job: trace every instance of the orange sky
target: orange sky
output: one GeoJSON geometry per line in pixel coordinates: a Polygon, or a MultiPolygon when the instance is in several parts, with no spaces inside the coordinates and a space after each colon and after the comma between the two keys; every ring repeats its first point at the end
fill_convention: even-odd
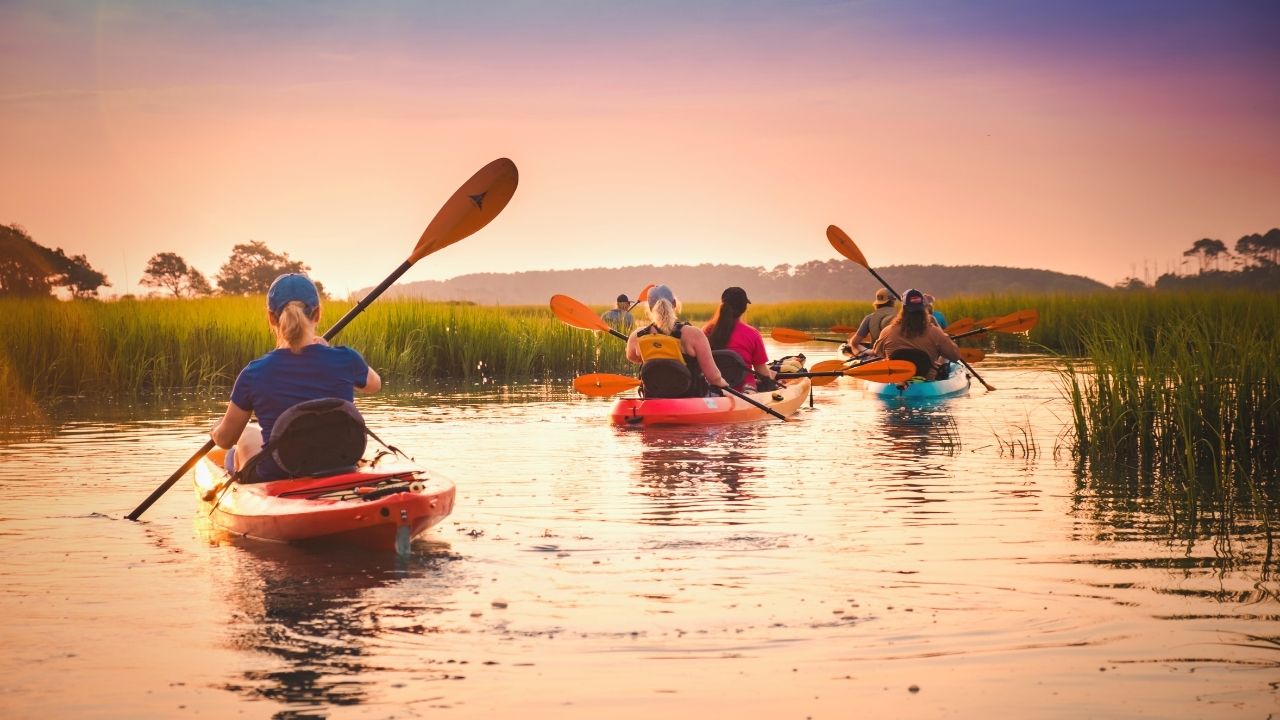
{"type": "Polygon", "coordinates": [[[1280,11],[1265,3],[1063,3],[1055,9],[1017,2],[704,3],[500,2],[475,7],[414,7],[414,3],[7,2],[0,5],[0,222],[22,224],[37,242],[87,256],[114,283],[110,292],[134,291],[148,256],[173,250],[212,277],[235,244],[255,239],[305,262],[333,293],[374,285],[402,261],[439,205],[476,169],[498,156],[511,157],[521,169],[521,186],[505,213],[481,233],[420,262],[405,279],[441,279],[471,272],[706,262],[767,266],[836,257],[823,232],[833,222],[850,233],[875,265],[918,263],[1011,265],[1083,274],[1110,283],[1136,271],[1164,272],[1201,236],[1225,241],[1280,225],[1280,11]]]}

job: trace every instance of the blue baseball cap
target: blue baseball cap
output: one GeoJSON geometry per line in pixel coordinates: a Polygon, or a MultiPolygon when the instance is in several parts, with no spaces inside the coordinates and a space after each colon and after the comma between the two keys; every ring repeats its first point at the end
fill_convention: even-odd
{"type": "Polygon", "coordinates": [[[289,302],[298,301],[303,303],[306,314],[310,315],[319,307],[320,299],[316,286],[306,275],[298,273],[282,274],[274,280],[267,294],[267,301],[268,309],[277,316],[289,302]]]}
{"type": "Polygon", "coordinates": [[[665,285],[656,285],[649,289],[647,300],[648,306],[652,309],[659,299],[665,299],[674,307],[676,303],[675,297],[671,289],[665,285]]]}

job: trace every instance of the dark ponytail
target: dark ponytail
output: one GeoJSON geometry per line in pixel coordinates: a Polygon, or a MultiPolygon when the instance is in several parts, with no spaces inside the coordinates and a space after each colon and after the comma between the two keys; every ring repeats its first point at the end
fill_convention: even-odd
{"type": "Polygon", "coordinates": [[[704,327],[704,331],[707,335],[712,349],[717,350],[726,348],[729,340],[736,325],[744,311],[745,307],[739,308],[728,302],[722,302],[710,320],[704,327]]]}

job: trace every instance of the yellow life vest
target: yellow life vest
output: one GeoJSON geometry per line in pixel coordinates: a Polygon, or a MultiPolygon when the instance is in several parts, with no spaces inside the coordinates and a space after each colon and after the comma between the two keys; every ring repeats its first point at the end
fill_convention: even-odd
{"type": "Polygon", "coordinates": [[[679,337],[656,333],[647,333],[637,336],[638,349],[643,362],[648,362],[656,360],[674,360],[683,363],[684,358],[679,337]]]}

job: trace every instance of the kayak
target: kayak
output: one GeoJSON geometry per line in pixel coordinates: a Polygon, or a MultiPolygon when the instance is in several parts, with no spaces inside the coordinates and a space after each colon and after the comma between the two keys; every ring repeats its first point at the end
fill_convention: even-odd
{"type": "Polygon", "coordinates": [[[212,524],[236,535],[273,542],[333,544],[407,553],[410,540],[443,520],[452,511],[456,489],[452,481],[414,468],[390,468],[377,472],[355,472],[319,477],[295,478],[251,484],[234,483],[225,488],[229,475],[221,464],[224,451],[217,451],[205,456],[194,471],[194,490],[212,524]]]}
{"type": "MultiPolygon", "coordinates": [[[[726,395],[691,398],[623,398],[616,401],[611,410],[611,422],[616,425],[631,426],[717,424],[776,419],[767,413],[737,397],[726,395]]],[[[786,417],[798,410],[808,396],[811,385],[809,378],[791,379],[786,386],[770,392],[746,393],[746,396],[764,405],[786,417]]]]}
{"type": "Polygon", "coordinates": [[[949,376],[945,379],[931,381],[900,383],[883,383],[864,380],[864,392],[889,400],[926,400],[943,399],[967,394],[970,387],[970,376],[961,363],[951,362],[949,370],[949,376]]]}

